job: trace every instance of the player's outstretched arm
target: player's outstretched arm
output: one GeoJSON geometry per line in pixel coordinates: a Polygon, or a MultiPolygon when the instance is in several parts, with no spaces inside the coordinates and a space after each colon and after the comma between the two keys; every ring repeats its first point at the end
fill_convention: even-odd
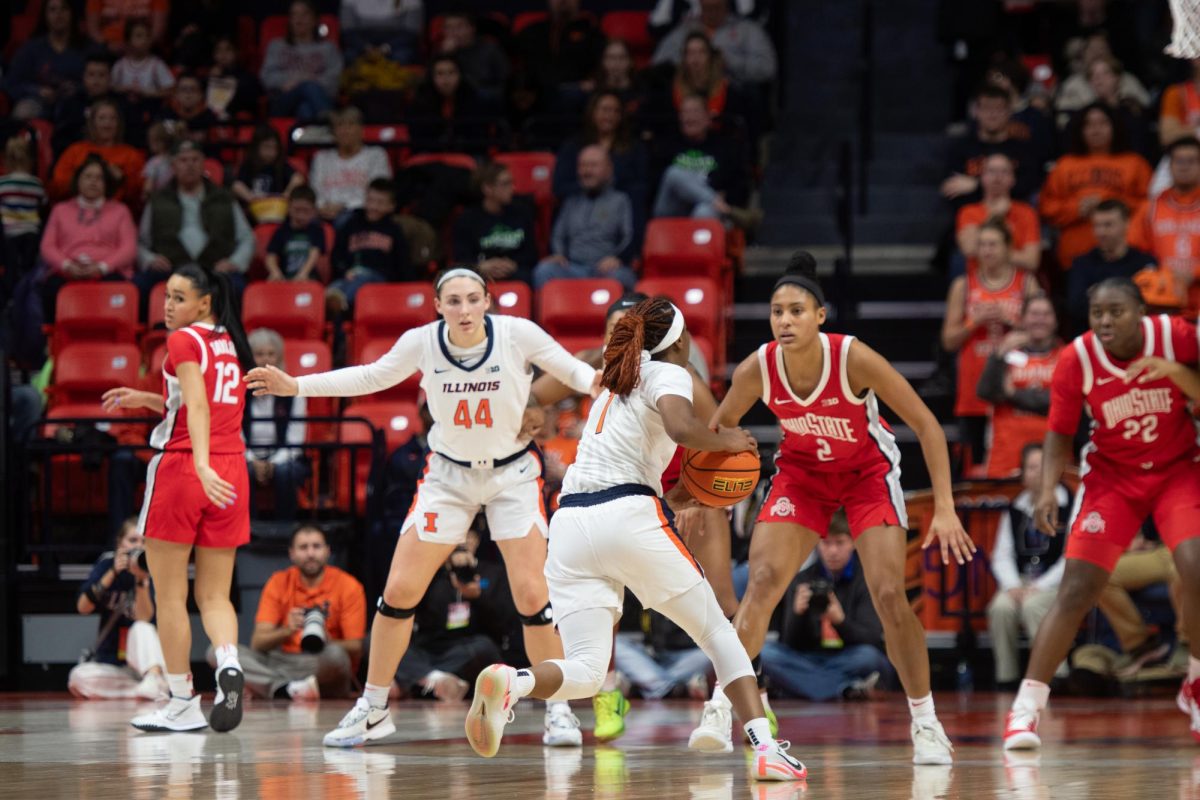
{"type": "Polygon", "coordinates": [[[1177,362],[1157,357],[1146,357],[1133,362],[1126,371],[1126,383],[1135,383],[1142,384],[1163,378],[1170,379],[1191,401],[1200,401],[1200,374],[1195,370],[1177,362]]]}
{"type": "Polygon", "coordinates": [[[710,426],[714,430],[721,426],[736,426],[757,400],[762,399],[763,379],[757,353],[752,353],[739,364],[735,370],[730,388],[711,419],[710,426]]]}
{"type": "Polygon", "coordinates": [[[848,373],[852,391],[858,393],[870,389],[912,429],[918,438],[931,479],[935,505],[934,517],[922,548],[929,547],[935,539],[939,540],[943,561],[948,564],[951,552],[959,565],[971,560],[976,547],[962,526],[955,511],[951,483],[948,449],[943,428],[905,378],[881,356],[857,339],[851,346],[848,359],[848,373]]]}
{"type": "Polygon", "coordinates": [[[656,405],[662,417],[664,428],[669,437],[678,444],[691,449],[718,452],[732,452],[757,451],[757,443],[749,433],[740,428],[722,426],[716,431],[709,429],[696,415],[692,402],[679,395],[669,394],[660,398],[656,405]]]}

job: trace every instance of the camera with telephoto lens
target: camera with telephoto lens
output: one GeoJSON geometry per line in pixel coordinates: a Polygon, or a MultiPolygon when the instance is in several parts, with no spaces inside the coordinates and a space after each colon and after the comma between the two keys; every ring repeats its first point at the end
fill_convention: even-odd
{"type": "Polygon", "coordinates": [[[824,578],[816,578],[809,583],[812,596],[809,602],[809,609],[818,615],[824,614],[829,606],[829,593],[833,590],[833,586],[832,582],[824,578]]]}
{"type": "Polygon", "coordinates": [[[327,641],[326,623],[329,609],[329,604],[325,604],[304,609],[302,632],[300,644],[302,651],[309,653],[320,653],[324,648],[327,641]]]}
{"type": "Polygon", "coordinates": [[[148,568],[145,549],[138,547],[128,551],[129,565],[136,563],[142,572],[148,573],[148,568]]]}
{"type": "Polygon", "coordinates": [[[468,549],[461,547],[453,552],[450,559],[450,570],[460,584],[464,585],[474,582],[476,575],[476,565],[475,560],[468,549]],[[455,556],[459,556],[459,554],[464,554],[465,558],[458,559],[459,563],[456,563],[455,556]]]}

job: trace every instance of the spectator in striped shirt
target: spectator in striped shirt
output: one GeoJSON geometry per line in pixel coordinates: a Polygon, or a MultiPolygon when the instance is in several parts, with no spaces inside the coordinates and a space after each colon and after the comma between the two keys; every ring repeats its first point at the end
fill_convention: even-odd
{"type": "Polygon", "coordinates": [[[33,161],[28,141],[21,137],[13,137],[5,144],[6,173],[0,177],[0,222],[3,226],[5,245],[5,262],[10,282],[14,282],[31,269],[36,260],[41,222],[40,214],[45,201],[45,192],[42,183],[32,172],[33,161]]]}

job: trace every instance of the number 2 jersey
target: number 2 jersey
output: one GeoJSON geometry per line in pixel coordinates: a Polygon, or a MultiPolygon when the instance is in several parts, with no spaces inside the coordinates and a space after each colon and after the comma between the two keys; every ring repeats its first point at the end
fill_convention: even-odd
{"type": "MultiPolygon", "coordinates": [[[[1078,337],[1062,351],[1052,379],[1049,429],[1062,435],[1073,436],[1083,411],[1090,417],[1090,442],[1083,452],[1086,460],[1098,458],[1117,465],[1148,470],[1167,465],[1181,458],[1196,458],[1199,454],[1196,427],[1187,407],[1187,398],[1173,382],[1165,378],[1147,382],[1126,382],[1125,368],[1132,362],[1113,359],[1090,331],[1078,337]]],[[[1180,318],[1157,315],[1142,318],[1144,346],[1141,356],[1155,356],[1194,367],[1198,357],[1197,330],[1180,318]]]]}
{"type": "Polygon", "coordinates": [[[242,368],[233,342],[227,332],[205,323],[196,323],[172,332],[167,339],[167,354],[163,364],[164,419],[151,433],[150,446],[168,451],[191,451],[192,444],[187,425],[188,410],[183,401],[181,385],[176,373],[180,364],[190,362],[198,364],[204,380],[210,415],[209,454],[243,454],[245,449],[242,426],[245,403],[245,385],[242,379],[242,368]]]}
{"type": "Polygon", "coordinates": [[[551,336],[530,320],[503,315],[487,315],[484,320],[485,338],[478,346],[462,349],[450,344],[444,320],[407,330],[384,356],[374,363],[298,378],[301,396],[354,396],[374,393],[393,386],[419,370],[433,424],[429,436],[430,449],[454,460],[485,468],[493,461],[512,456],[529,444],[519,438],[535,364],[578,393],[589,394],[596,369],[570,355],[551,336]]]}
{"type": "Polygon", "coordinates": [[[794,392],[787,378],[783,352],[776,341],[764,344],[757,351],[763,382],[763,401],[779,420],[782,431],[782,440],[777,460],[780,467],[795,466],[805,470],[832,472],[860,470],[884,460],[894,465],[898,464],[899,454],[891,429],[880,415],[876,398],[872,390],[859,397],[852,393],[847,372],[848,355],[854,336],[818,333],[823,352],[822,375],[809,397],[800,398],[794,392]]]}

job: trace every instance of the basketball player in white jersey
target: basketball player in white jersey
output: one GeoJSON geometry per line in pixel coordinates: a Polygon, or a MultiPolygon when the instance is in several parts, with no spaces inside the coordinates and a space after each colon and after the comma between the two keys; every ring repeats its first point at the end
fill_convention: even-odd
{"type": "MultiPolygon", "coordinates": [[[[295,378],[273,367],[251,370],[246,385],[258,395],[355,396],[380,392],[419,371],[433,425],[428,436],[431,452],[413,504],[403,525],[373,628],[367,681],[363,696],[324,741],[327,747],[351,747],[380,739],[396,731],[387,709],[387,696],[395,671],[409,644],[415,610],[435,574],[465,536],[474,517],[485,508],[490,532],[504,559],[515,604],[524,626],[526,652],[532,664],[562,655],[561,643],[555,632],[545,577],[547,522],[541,490],[542,463],[536,447],[520,435],[523,414],[530,401],[533,364],[580,392],[595,393],[599,372],[575,358],[532,321],[487,313],[492,301],[484,279],[472,270],[456,267],[436,279],[436,309],[443,319],[405,332],[388,353],[375,363],[295,378]]],[[[565,702],[547,704],[544,744],[580,746],[579,725],[565,702]]]]}
{"type": "Polygon", "coordinates": [[[699,567],[674,530],[669,509],[662,501],[660,477],[678,444],[702,450],[737,452],[757,449],[753,438],[740,428],[707,429],[692,407],[692,379],[684,368],[690,345],[682,313],[666,299],[651,299],[634,306],[616,326],[605,351],[604,390],[592,406],[576,460],[566,473],[559,510],[555,515],[546,573],[566,656],[521,671],[502,664],[491,665],[477,678],[475,696],[464,727],[472,747],[482,756],[494,757],[516,702],[527,695],[553,701],[592,697],[601,687],[609,661],[613,623],[619,618],[626,585],[647,608],[659,611],[688,633],[710,658],[754,745],[752,776],[760,780],[800,780],[806,777],[806,767],[786,753],[787,744],[774,741],[760,700],[750,660],[699,567]]]}

